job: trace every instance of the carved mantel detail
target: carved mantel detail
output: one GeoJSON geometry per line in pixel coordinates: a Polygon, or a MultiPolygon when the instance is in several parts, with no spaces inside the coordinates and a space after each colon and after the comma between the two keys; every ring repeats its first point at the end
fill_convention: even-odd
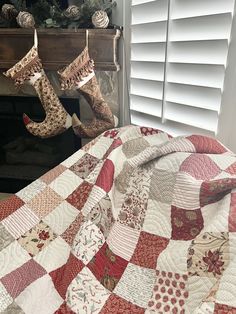
{"type": "MultiPolygon", "coordinates": [[[[46,70],[57,70],[69,64],[84,49],[86,42],[86,30],[84,29],[71,30],[63,29],[38,29],[39,45],[39,54],[44,66],[46,70]]],[[[120,68],[118,61],[117,50],[118,52],[118,42],[122,31],[113,29],[88,29],[89,41],[89,51],[91,58],[93,58],[95,62],[96,70],[101,71],[118,71],[120,68]]],[[[11,67],[22,58],[33,45],[33,30],[25,29],[2,28],[0,31],[0,69],[7,69],[11,67]]]]}

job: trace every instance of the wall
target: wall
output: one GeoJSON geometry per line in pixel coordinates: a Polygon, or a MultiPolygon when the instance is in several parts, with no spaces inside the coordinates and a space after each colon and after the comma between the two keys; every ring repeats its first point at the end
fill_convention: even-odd
{"type": "Polygon", "coordinates": [[[221,110],[218,128],[218,134],[217,138],[225,145],[229,148],[236,153],[236,18],[234,17],[232,28],[231,39],[230,47],[228,57],[228,62],[226,70],[224,87],[221,110]]]}

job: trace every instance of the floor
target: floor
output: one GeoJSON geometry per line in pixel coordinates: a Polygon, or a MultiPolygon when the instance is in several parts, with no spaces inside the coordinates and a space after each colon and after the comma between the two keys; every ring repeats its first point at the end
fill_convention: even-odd
{"type": "Polygon", "coordinates": [[[13,194],[4,193],[0,193],[0,201],[5,199],[11,196],[13,194]]]}

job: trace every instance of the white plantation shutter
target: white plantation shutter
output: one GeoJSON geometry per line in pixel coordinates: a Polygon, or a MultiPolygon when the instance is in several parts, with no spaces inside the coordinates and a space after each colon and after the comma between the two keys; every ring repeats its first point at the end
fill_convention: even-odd
{"type": "Polygon", "coordinates": [[[216,134],[221,102],[230,36],[234,9],[234,0],[155,0],[151,1],[133,0],[131,10],[132,14],[131,29],[131,68],[130,93],[131,123],[139,125],[143,125],[160,128],[174,135],[193,133],[200,133],[212,135],[216,134]]]}

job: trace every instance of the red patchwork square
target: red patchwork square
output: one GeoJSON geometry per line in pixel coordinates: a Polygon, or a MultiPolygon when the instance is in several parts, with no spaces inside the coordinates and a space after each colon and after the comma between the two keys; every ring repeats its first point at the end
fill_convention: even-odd
{"type": "Polygon", "coordinates": [[[75,312],[70,309],[65,302],[60,306],[60,308],[53,314],[75,314],[75,312]]]}
{"type": "Polygon", "coordinates": [[[200,153],[213,154],[221,154],[227,152],[226,148],[221,145],[216,139],[210,137],[199,135],[192,135],[188,137],[185,138],[187,139],[193,144],[196,150],[196,152],[200,153]]]}
{"type": "Polygon", "coordinates": [[[128,262],[122,258],[114,254],[109,248],[106,242],[104,244],[97,254],[96,254],[87,266],[101,283],[104,287],[111,291],[114,289],[121,277],[124,271],[127,266],[128,262]]]}
{"type": "Polygon", "coordinates": [[[224,171],[232,175],[235,175],[236,173],[236,162],[232,164],[224,171]]]}
{"type": "Polygon", "coordinates": [[[114,165],[112,161],[108,159],[104,162],[104,163],[99,175],[96,182],[96,186],[100,187],[101,188],[106,192],[108,193],[110,191],[113,184],[114,172],[114,165]]]}
{"type": "Polygon", "coordinates": [[[167,246],[169,242],[169,239],[155,235],[147,233],[148,232],[141,232],[136,248],[130,262],[139,266],[147,268],[156,269],[157,259],[159,255],[167,246]]]}
{"type": "Polygon", "coordinates": [[[122,145],[122,141],[119,137],[118,139],[115,139],[108,150],[107,151],[104,155],[102,159],[104,160],[108,158],[107,157],[111,154],[111,152],[117,148],[118,147],[122,145]]]}
{"type": "Polygon", "coordinates": [[[193,239],[200,233],[204,226],[204,222],[201,211],[200,209],[192,210],[187,210],[173,206],[172,205],[171,212],[172,236],[172,239],[177,240],[191,240],[193,239]]]}
{"type": "Polygon", "coordinates": [[[80,213],[61,236],[71,247],[73,243],[75,237],[84,221],[84,216],[80,213]]]}
{"type": "Polygon", "coordinates": [[[229,219],[228,223],[229,225],[229,232],[236,232],[236,193],[232,193],[231,198],[230,211],[229,216],[228,220],[229,219]]]}
{"type": "Polygon", "coordinates": [[[27,262],[17,269],[8,274],[0,280],[5,287],[8,292],[12,297],[12,298],[16,298],[25,288],[33,282],[45,275],[47,273],[46,270],[32,259],[27,262]]]}
{"type": "Polygon", "coordinates": [[[108,314],[112,313],[123,314],[141,314],[145,313],[145,309],[142,308],[125,300],[122,298],[114,294],[112,294],[106,302],[104,306],[100,312],[100,314],[108,314]]]}
{"type": "Polygon", "coordinates": [[[66,294],[68,286],[69,286],[72,281],[84,267],[84,264],[79,260],[72,254],[70,254],[69,258],[66,264],[54,271],[53,271],[49,274],[51,277],[55,287],[62,298],[65,299],[66,294]]]}
{"type": "Polygon", "coordinates": [[[14,212],[18,209],[25,204],[20,198],[15,195],[14,195],[9,198],[0,202],[0,221],[4,219],[14,212]]]}
{"type": "Polygon", "coordinates": [[[71,167],[70,168],[71,172],[72,171],[80,177],[80,178],[85,179],[95,168],[99,161],[99,159],[87,153],[80,159],[80,160],[71,167]]]}
{"type": "Polygon", "coordinates": [[[236,308],[231,307],[227,305],[222,304],[218,304],[216,303],[215,305],[214,314],[236,314],[236,308]]]}
{"type": "Polygon", "coordinates": [[[80,210],[81,210],[86,202],[93,187],[93,184],[87,183],[89,182],[84,181],[67,199],[68,202],[75,207],[80,210]]]}

